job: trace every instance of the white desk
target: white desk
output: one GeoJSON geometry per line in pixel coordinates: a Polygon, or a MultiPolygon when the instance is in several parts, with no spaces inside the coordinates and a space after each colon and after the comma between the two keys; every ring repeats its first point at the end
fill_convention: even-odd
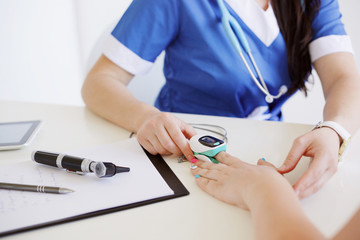
{"type": "MultiPolygon", "coordinates": [[[[235,207],[227,205],[213,198],[200,190],[196,185],[193,177],[189,172],[189,163],[178,163],[176,158],[167,156],[166,160],[169,165],[190,192],[188,196],[115,213],[26,232],[9,236],[5,239],[132,239],[253,239],[253,229],[249,213],[235,207]]],[[[31,152],[37,149],[47,149],[60,152],[71,151],[76,149],[115,142],[128,138],[130,133],[96,116],[84,107],[65,106],[41,104],[0,101],[0,122],[42,119],[43,124],[37,136],[30,145],[20,150],[0,152],[0,166],[14,162],[29,161],[31,152]]],[[[308,125],[272,122],[264,122],[231,118],[178,114],[179,118],[191,123],[208,123],[220,125],[227,129],[229,139],[228,152],[239,157],[245,161],[255,163],[259,158],[263,157],[278,166],[283,161],[295,138],[312,128],[308,125]]],[[[360,189],[357,185],[360,181],[360,162],[358,158],[360,154],[360,136],[359,132],[353,139],[352,144],[347,155],[347,161],[338,172],[321,191],[302,201],[304,210],[311,220],[325,235],[330,236],[336,232],[359,206],[360,202],[360,189]]],[[[290,181],[294,182],[306,167],[306,158],[295,171],[287,176],[290,181]]]]}

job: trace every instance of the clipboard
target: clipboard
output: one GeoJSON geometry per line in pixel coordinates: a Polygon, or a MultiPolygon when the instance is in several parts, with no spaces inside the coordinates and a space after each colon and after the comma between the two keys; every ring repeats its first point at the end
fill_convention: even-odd
{"type": "Polygon", "coordinates": [[[38,229],[59,224],[75,221],[97,216],[129,209],[159,202],[188,195],[190,194],[189,192],[171,169],[165,161],[160,155],[153,155],[148,152],[143,148],[142,148],[149,159],[161,176],[165,181],[169,187],[173,190],[174,194],[166,196],[149,199],[124,205],[104,209],[86,213],[61,219],[38,224],[13,230],[6,231],[0,233],[0,237],[8,236],[9,235],[38,229]]]}

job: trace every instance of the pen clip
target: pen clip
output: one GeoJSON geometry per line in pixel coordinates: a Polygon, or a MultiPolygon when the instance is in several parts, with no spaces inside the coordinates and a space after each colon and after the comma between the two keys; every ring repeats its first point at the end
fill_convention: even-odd
{"type": "Polygon", "coordinates": [[[70,173],[80,175],[85,175],[86,173],[79,171],[72,170],[68,169],[65,169],[67,173],[70,173]]]}

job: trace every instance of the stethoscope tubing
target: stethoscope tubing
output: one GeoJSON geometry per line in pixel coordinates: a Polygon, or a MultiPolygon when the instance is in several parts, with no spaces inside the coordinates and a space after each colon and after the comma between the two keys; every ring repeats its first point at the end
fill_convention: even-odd
{"type": "Polygon", "coordinates": [[[272,95],[269,91],[260,71],[253,56],[251,52],[250,46],[241,27],[234,17],[230,14],[225,5],[223,0],[217,0],[218,5],[220,9],[222,16],[221,20],[227,36],[233,46],[237,52],[240,56],[244,64],[252,79],[259,89],[266,95],[265,100],[270,104],[274,99],[278,99],[288,90],[284,84],[280,89],[278,95],[272,95]],[[249,65],[243,54],[240,44],[242,45],[248,55],[255,70],[259,78],[260,82],[258,80],[249,65]]]}

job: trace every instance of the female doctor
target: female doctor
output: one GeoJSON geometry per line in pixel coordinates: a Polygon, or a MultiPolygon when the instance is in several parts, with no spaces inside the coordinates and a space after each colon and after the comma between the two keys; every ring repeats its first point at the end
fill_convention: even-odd
{"type": "Polygon", "coordinates": [[[151,153],[184,155],[189,161],[194,157],[186,139],[196,134],[190,125],[173,116],[170,112],[176,112],[271,120],[281,120],[281,105],[298,90],[307,93],[305,84],[314,66],[320,78],[326,102],[323,113],[323,122],[313,130],[297,138],[294,142],[283,165],[277,170],[281,173],[289,172],[295,167],[302,156],[311,157],[311,163],[308,169],[293,187],[300,199],[318,191],[336,171],[340,146],[345,146],[350,135],[354,133],[360,124],[360,80],[352,52],[351,44],[342,23],[337,0],[143,0],[134,0],[131,4],[105,43],[103,54],[89,73],[83,85],[82,96],[87,106],[99,115],[130,131],[136,132],[139,143],[151,153]],[[158,96],[154,107],[136,99],[126,87],[134,75],[148,72],[157,56],[165,49],[164,73],[166,82],[158,96]]]}

